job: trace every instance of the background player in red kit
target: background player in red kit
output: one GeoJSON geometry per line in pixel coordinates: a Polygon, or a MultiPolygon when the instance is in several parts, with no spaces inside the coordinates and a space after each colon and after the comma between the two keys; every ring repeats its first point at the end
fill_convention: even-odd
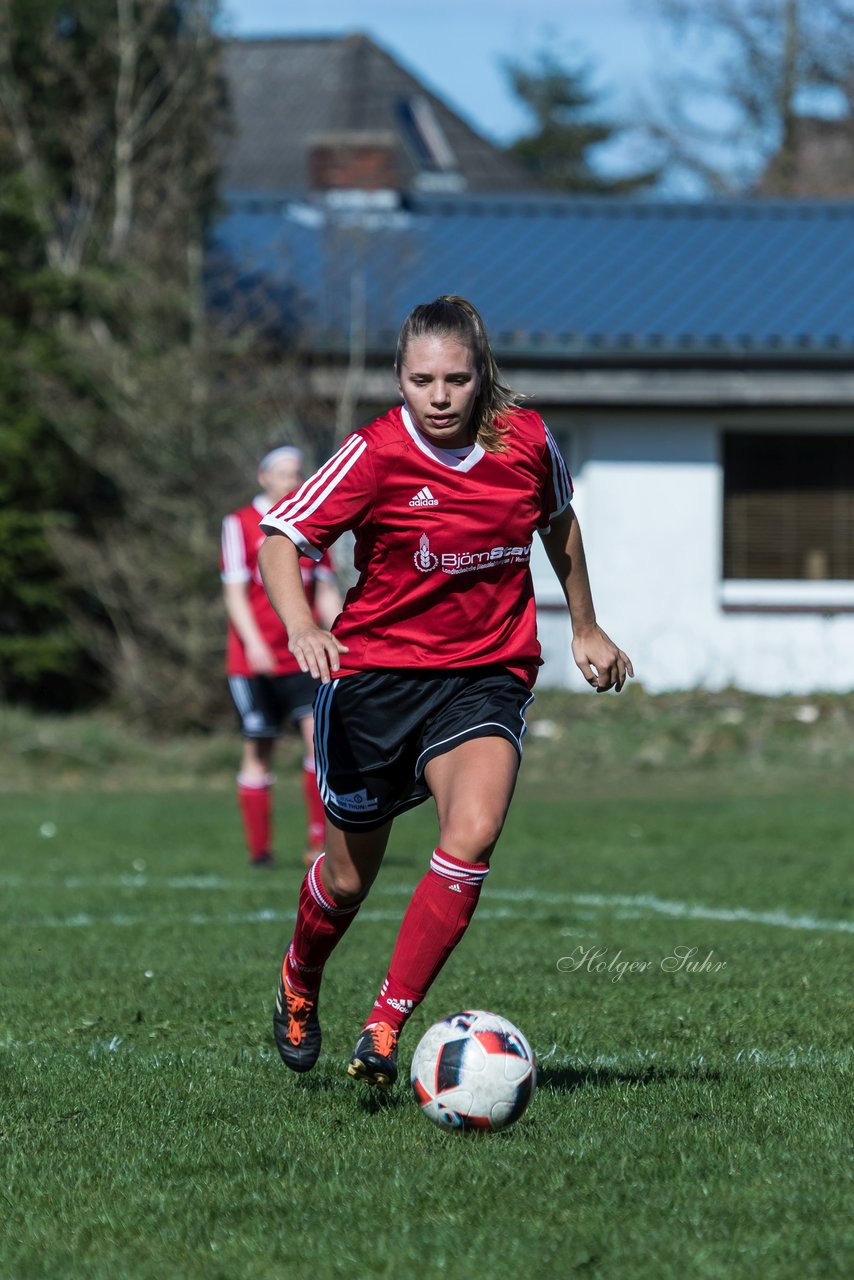
{"type": "Polygon", "coordinates": [[[572,621],[574,661],[597,691],[622,688],[632,663],[596,623],[569,475],[545,423],[501,384],[482,321],[470,302],[449,296],[415,308],[402,327],[395,365],[405,403],[348,437],[333,459],[265,516],[261,567],[270,598],[288,628],[291,648],[303,670],[322,679],[315,703],[317,772],[327,815],[327,844],[302,884],[294,936],[283,961],[273,1025],[283,1062],[296,1071],[310,1070],[320,1053],[319,988],[324,962],[351,923],[380,867],[394,815],[433,795],[441,839],[404,915],[388,972],[356,1044],[348,1072],[386,1089],[395,1080],[398,1035],[469,924],[511,799],[520,762],[524,717],[540,658],[529,562],[534,531],[538,530],[566,595],[572,621]],[[317,557],[347,528],[355,532],[355,563],[360,575],[331,633],[316,625],[302,589],[298,554],[317,557]]]}
{"type": "MultiPolygon", "coordinates": [[[[304,743],[303,778],[307,817],[306,865],[310,865],[324,841],[324,814],[316,783],[313,743],[312,703],[317,681],[303,671],[288,647],[288,637],[265,592],[258,568],[258,550],[265,536],[258,526],[261,516],[284,494],[295,488],[302,480],[302,454],[298,448],[283,446],[270,451],[259,463],[258,480],[262,492],[249,504],[225,517],[222,527],[221,575],[228,620],[227,667],[229,687],[241,721],[244,743],[238,779],[238,800],[251,864],[268,866],[272,861],[272,780],[269,769],[275,739],[279,736],[286,715],[299,726],[304,743]]],[[[331,625],[342,604],[328,555],[316,560],[302,560],[300,569],[307,600],[324,626],[331,625]]]]}

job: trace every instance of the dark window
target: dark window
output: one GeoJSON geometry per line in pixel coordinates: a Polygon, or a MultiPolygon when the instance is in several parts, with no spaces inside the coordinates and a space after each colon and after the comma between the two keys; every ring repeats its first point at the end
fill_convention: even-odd
{"type": "Polygon", "coordinates": [[[854,578],[854,434],[725,433],[723,439],[724,491],[724,578],[731,579],[837,580],[854,578]]]}

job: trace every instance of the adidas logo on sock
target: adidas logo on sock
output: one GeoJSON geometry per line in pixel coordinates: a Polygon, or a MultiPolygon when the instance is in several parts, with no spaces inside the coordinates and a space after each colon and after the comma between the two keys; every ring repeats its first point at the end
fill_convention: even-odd
{"type": "Polygon", "coordinates": [[[408,1013],[412,1010],[414,1002],[410,999],[398,999],[390,997],[383,1000],[386,1005],[404,1013],[408,1013]]]}
{"type": "Polygon", "coordinates": [[[461,889],[459,884],[455,883],[447,886],[449,890],[457,893],[461,893],[461,889]]]}
{"type": "Polygon", "coordinates": [[[433,496],[429,488],[425,485],[410,500],[408,505],[411,507],[434,507],[439,505],[438,501],[433,496]]]}

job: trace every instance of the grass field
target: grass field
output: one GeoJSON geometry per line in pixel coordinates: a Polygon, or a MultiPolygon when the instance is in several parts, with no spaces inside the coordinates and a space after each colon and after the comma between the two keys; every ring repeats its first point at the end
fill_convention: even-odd
{"type": "MultiPolygon", "coordinates": [[[[398,820],[382,877],[328,968],[323,1000],[324,1052],[314,1073],[295,1079],[280,1064],[269,1032],[272,997],[301,873],[286,856],[272,873],[245,868],[232,796],[235,742],[227,733],[192,743],[152,743],[105,719],[41,720],[8,711],[0,714],[3,965],[0,1276],[3,1280],[334,1277],[586,1276],[622,1280],[839,1277],[852,1275],[852,1022],[854,698],[768,701],[736,695],[650,699],[638,692],[621,699],[548,695],[537,700],[520,787],[472,928],[409,1027],[402,1047],[403,1083],[381,1104],[343,1074],[355,1036],[382,976],[407,895],[426,867],[435,829],[427,806],[398,820]],[[498,1136],[443,1134],[423,1119],[409,1096],[405,1067],[421,1033],[436,1018],[469,1006],[495,1009],[521,1026],[540,1058],[540,1086],[524,1119],[498,1136]]],[[[296,743],[282,751],[279,798],[282,839],[300,847],[296,743]]]]}

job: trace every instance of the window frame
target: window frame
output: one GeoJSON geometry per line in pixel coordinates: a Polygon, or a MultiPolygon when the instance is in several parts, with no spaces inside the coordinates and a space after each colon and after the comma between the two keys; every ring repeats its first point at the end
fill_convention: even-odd
{"type": "Polygon", "coordinates": [[[819,411],[807,421],[801,414],[796,421],[781,415],[754,420],[746,418],[718,423],[718,459],[720,479],[719,503],[720,517],[719,557],[719,603],[723,612],[732,614],[747,613],[809,614],[828,615],[854,613],[854,578],[811,579],[729,578],[724,576],[725,553],[727,529],[727,503],[725,453],[725,442],[728,435],[833,435],[848,436],[854,451],[854,419],[827,421],[819,411]]]}

